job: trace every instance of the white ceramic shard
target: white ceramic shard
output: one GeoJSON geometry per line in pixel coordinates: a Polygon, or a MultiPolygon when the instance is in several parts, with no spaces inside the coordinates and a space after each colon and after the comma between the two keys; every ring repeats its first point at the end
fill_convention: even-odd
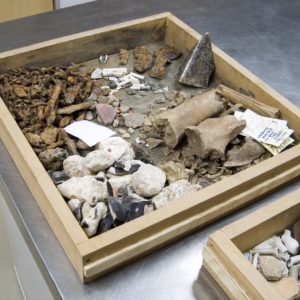
{"type": "Polygon", "coordinates": [[[275,247],[277,248],[283,253],[287,252],[287,249],[284,245],[281,240],[278,236],[272,236],[272,237],[265,241],[257,245],[253,248],[253,250],[266,249],[270,249],[275,247]]]}
{"type": "Polygon", "coordinates": [[[91,77],[93,79],[98,79],[102,78],[102,70],[103,69],[97,68],[92,72],[91,77]]]}
{"type": "Polygon", "coordinates": [[[133,72],[131,72],[130,75],[138,79],[143,80],[144,80],[144,76],[133,72]]]}
{"type": "Polygon", "coordinates": [[[139,168],[137,172],[136,172],[132,175],[131,184],[136,193],[144,197],[151,197],[158,194],[161,191],[165,184],[166,180],[166,176],[164,172],[160,169],[150,164],[144,164],[139,168]]]}
{"type": "Polygon", "coordinates": [[[299,249],[299,244],[297,240],[291,237],[291,231],[287,229],[286,229],[281,237],[281,239],[284,244],[289,252],[294,255],[298,253],[299,249]]]}
{"type": "Polygon", "coordinates": [[[128,72],[127,73],[127,68],[104,68],[103,67],[102,72],[103,77],[111,77],[109,76],[116,77],[121,77],[127,74],[128,72]]]}
{"type": "Polygon", "coordinates": [[[83,204],[82,211],[82,218],[81,225],[83,228],[88,237],[91,237],[95,235],[97,230],[98,225],[101,218],[102,218],[106,215],[107,211],[107,207],[105,203],[101,202],[97,203],[96,206],[92,207],[86,202],[83,204]]]}
{"type": "Polygon", "coordinates": [[[295,265],[295,264],[299,264],[300,262],[300,255],[295,255],[297,256],[292,256],[289,261],[288,264],[288,266],[295,265]]]}
{"type": "Polygon", "coordinates": [[[69,199],[76,198],[82,201],[87,201],[90,205],[94,205],[98,202],[107,200],[107,192],[106,183],[99,181],[92,176],[84,176],[82,177],[73,177],[57,186],[58,189],[63,196],[69,199]]]}
{"type": "Polygon", "coordinates": [[[104,150],[95,150],[89,153],[88,153],[86,157],[85,158],[86,162],[86,166],[89,170],[93,172],[97,172],[102,171],[110,167],[115,161],[114,157],[111,153],[104,150]]]}
{"type": "Polygon", "coordinates": [[[78,155],[74,155],[67,157],[63,162],[63,168],[66,174],[70,177],[81,177],[86,175],[90,175],[90,172],[86,165],[86,162],[84,158],[78,155]]]}
{"type": "Polygon", "coordinates": [[[172,183],[168,186],[163,189],[159,194],[152,199],[154,204],[156,208],[159,208],[164,206],[174,201],[175,200],[185,196],[189,193],[192,192],[197,191],[201,189],[201,186],[197,185],[190,184],[187,180],[183,179],[179,180],[172,183]]]}

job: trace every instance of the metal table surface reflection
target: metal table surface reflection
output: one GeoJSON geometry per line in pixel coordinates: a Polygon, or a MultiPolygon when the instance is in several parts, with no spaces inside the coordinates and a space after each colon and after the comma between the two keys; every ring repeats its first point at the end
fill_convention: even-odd
{"type": "MultiPolygon", "coordinates": [[[[209,30],[214,43],[300,107],[299,79],[300,75],[300,2],[296,0],[286,1],[243,1],[231,0],[225,1],[216,0],[170,1],[146,0],[139,1],[129,0],[99,1],[40,15],[0,24],[0,52],[61,36],[102,26],[116,23],[165,11],[170,11],[201,33],[209,30]]],[[[260,201],[193,233],[178,241],[86,285],[81,284],[76,274],[16,168],[9,154],[1,141],[0,146],[0,174],[3,180],[1,191],[46,280],[53,291],[55,297],[69,299],[222,299],[226,297],[205,271],[200,270],[202,262],[202,249],[211,233],[293,190],[300,188],[300,182],[292,183],[260,201]]]]}

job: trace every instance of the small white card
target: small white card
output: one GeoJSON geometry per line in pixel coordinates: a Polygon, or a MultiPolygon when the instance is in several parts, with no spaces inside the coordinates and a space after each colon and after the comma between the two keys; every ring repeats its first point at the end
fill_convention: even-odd
{"type": "Polygon", "coordinates": [[[281,145],[293,132],[293,130],[287,127],[287,121],[283,120],[270,118],[261,116],[248,109],[244,113],[240,112],[235,112],[234,116],[238,119],[244,119],[247,124],[241,133],[247,135],[260,142],[269,144],[277,147],[281,145]]]}
{"type": "Polygon", "coordinates": [[[84,142],[90,147],[91,147],[95,145],[101,141],[106,139],[116,134],[117,133],[104,126],[102,126],[86,120],[81,120],[83,121],[76,121],[69,125],[64,128],[66,132],[80,139],[84,142]]]}

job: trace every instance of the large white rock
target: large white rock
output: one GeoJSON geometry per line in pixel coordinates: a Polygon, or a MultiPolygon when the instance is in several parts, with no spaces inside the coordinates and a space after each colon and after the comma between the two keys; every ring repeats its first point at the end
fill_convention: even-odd
{"type": "Polygon", "coordinates": [[[63,168],[66,174],[70,177],[81,177],[86,175],[90,175],[91,173],[87,168],[85,159],[82,157],[78,155],[74,155],[67,157],[63,162],[63,168]]]}
{"type": "Polygon", "coordinates": [[[161,191],[165,184],[166,180],[166,176],[164,172],[160,169],[157,167],[150,164],[143,164],[138,170],[138,171],[133,174],[131,180],[131,184],[136,193],[144,197],[151,197],[158,194],[161,191]]]}
{"type": "Polygon", "coordinates": [[[98,202],[106,200],[108,195],[107,192],[106,183],[97,180],[91,176],[85,176],[81,177],[73,177],[57,186],[58,189],[63,196],[69,199],[76,198],[82,201],[87,201],[90,205],[94,205],[98,202]]]}
{"type": "Polygon", "coordinates": [[[91,237],[95,235],[97,230],[98,225],[100,220],[106,215],[107,211],[107,207],[105,203],[101,202],[97,203],[96,206],[92,207],[86,202],[83,204],[82,211],[82,218],[81,225],[83,228],[88,237],[91,237]]]}
{"type": "Polygon", "coordinates": [[[111,153],[104,150],[95,150],[89,153],[88,153],[86,157],[85,156],[86,164],[87,168],[91,171],[93,172],[97,172],[102,171],[110,167],[115,161],[114,157],[111,153]]]}
{"type": "Polygon", "coordinates": [[[175,182],[166,187],[156,196],[152,198],[153,203],[154,203],[156,208],[159,208],[164,206],[174,201],[175,200],[185,196],[186,195],[191,192],[197,191],[201,189],[201,186],[197,185],[190,184],[187,180],[183,179],[175,182]]]}
{"type": "Polygon", "coordinates": [[[82,201],[78,200],[80,199],[72,199],[67,202],[69,203],[67,203],[72,212],[78,221],[82,220],[81,219],[81,207],[82,201]]]}
{"type": "Polygon", "coordinates": [[[113,157],[115,161],[120,160],[132,160],[134,157],[134,153],[129,143],[125,140],[119,137],[111,137],[109,138],[104,140],[97,144],[96,148],[99,150],[103,150],[109,152],[113,157]]]}

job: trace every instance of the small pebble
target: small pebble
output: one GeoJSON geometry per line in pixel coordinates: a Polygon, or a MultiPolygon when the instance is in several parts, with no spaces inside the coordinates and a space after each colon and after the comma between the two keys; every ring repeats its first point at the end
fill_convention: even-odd
{"type": "Polygon", "coordinates": [[[135,133],[134,132],[134,129],[132,128],[128,128],[128,132],[131,134],[135,133]]]}
{"type": "Polygon", "coordinates": [[[127,92],[129,95],[135,95],[136,93],[136,91],[134,90],[129,89],[127,92]]]}
{"type": "Polygon", "coordinates": [[[93,120],[94,116],[92,112],[90,111],[89,110],[86,114],[86,115],[85,119],[89,121],[93,120]]]}
{"type": "Polygon", "coordinates": [[[116,119],[113,121],[113,125],[111,125],[115,128],[119,126],[119,121],[120,120],[116,119]]]}
{"type": "Polygon", "coordinates": [[[143,97],[147,95],[147,92],[143,91],[139,91],[137,94],[140,96],[144,96],[143,97]]]}
{"type": "Polygon", "coordinates": [[[115,107],[118,107],[119,105],[119,101],[115,101],[111,104],[115,107]]]}
{"type": "Polygon", "coordinates": [[[122,136],[122,138],[126,139],[130,138],[130,134],[128,133],[124,133],[122,136]]]}
{"type": "Polygon", "coordinates": [[[120,134],[124,134],[127,133],[125,129],[121,128],[119,128],[118,131],[120,134]]]}
{"type": "Polygon", "coordinates": [[[120,106],[120,112],[123,113],[127,113],[130,109],[130,107],[128,106],[120,106]]]}

